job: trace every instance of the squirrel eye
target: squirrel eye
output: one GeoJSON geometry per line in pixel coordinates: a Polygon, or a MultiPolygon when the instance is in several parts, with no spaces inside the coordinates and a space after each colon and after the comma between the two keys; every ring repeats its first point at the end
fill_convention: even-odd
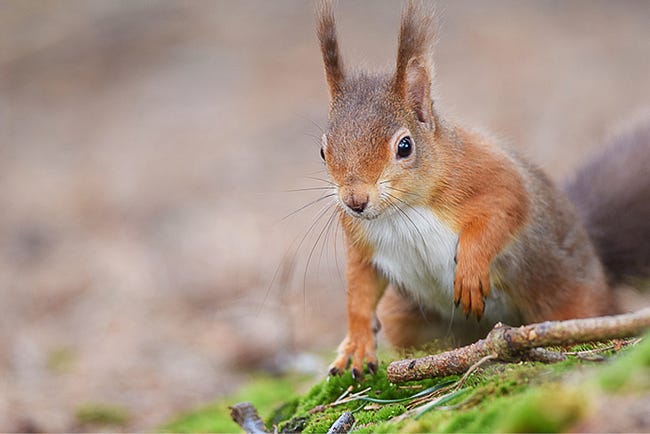
{"type": "Polygon", "coordinates": [[[320,155],[323,161],[325,161],[325,156],[323,148],[321,146],[320,151],[320,155]]]}
{"type": "Polygon", "coordinates": [[[406,158],[411,155],[413,148],[413,142],[411,136],[404,136],[399,142],[397,146],[397,158],[406,158]]]}

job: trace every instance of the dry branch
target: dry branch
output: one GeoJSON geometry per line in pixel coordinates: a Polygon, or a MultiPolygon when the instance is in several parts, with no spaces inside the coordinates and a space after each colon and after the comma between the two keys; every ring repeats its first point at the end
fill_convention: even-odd
{"type": "Polygon", "coordinates": [[[397,383],[434,377],[461,374],[483,358],[493,356],[498,360],[508,362],[527,360],[557,361],[563,355],[555,356],[550,352],[541,350],[537,347],[574,344],[635,336],[650,328],[650,309],[644,309],[635,313],[584,319],[547,322],[518,327],[511,327],[498,323],[490,332],[487,337],[470,345],[439,354],[416,359],[396,361],[388,366],[388,378],[392,383],[397,383]]]}
{"type": "Polygon", "coordinates": [[[269,433],[262,419],[260,418],[256,409],[250,402],[241,402],[229,407],[231,411],[231,417],[242,429],[248,433],[252,434],[269,433]]]}

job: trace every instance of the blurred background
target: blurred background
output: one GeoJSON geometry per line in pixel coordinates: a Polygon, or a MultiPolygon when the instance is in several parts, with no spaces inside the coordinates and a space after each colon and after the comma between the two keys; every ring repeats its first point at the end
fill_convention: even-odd
{"type": "MultiPolygon", "coordinates": [[[[176,413],[232,392],[255,370],[325,369],[326,361],[345,332],[341,234],[334,225],[322,232],[327,218],[319,220],[301,244],[321,208],[319,203],[286,219],[282,218],[318,197],[318,191],[286,192],[291,189],[320,186],[325,175],[318,153],[319,138],[326,121],[327,95],[314,30],[313,1],[151,1],[137,0],[1,1],[0,6],[0,431],[88,431],[77,416],[84,406],[102,403],[128,409],[127,430],[155,429],[176,413]],[[325,355],[322,361],[304,356],[313,353],[325,355]]],[[[647,109],[650,101],[650,3],[646,1],[507,1],[437,1],[441,24],[437,49],[438,104],[448,116],[491,133],[514,145],[560,181],[590,153],[596,151],[609,133],[647,109]]],[[[393,1],[340,1],[337,10],[342,48],[348,65],[390,68],[394,61],[400,4],[393,1]]]]}

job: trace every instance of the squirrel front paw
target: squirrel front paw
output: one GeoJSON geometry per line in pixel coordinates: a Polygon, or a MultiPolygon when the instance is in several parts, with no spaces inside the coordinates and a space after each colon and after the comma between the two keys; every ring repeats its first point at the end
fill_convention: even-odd
{"type": "Polygon", "coordinates": [[[348,334],[338,347],[338,355],[334,362],[330,365],[329,372],[330,375],[340,375],[347,367],[351,360],[352,376],[356,381],[360,380],[363,374],[363,363],[366,362],[369,372],[375,375],[378,365],[377,358],[375,353],[376,345],[374,334],[370,329],[368,332],[360,334],[348,334]]]}
{"type": "Polygon", "coordinates": [[[469,261],[459,261],[457,265],[454,283],[454,301],[456,305],[462,304],[463,309],[467,318],[472,313],[479,321],[481,318],[485,309],[484,298],[488,296],[490,291],[490,286],[489,265],[483,267],[473,264],[469,261]]]}

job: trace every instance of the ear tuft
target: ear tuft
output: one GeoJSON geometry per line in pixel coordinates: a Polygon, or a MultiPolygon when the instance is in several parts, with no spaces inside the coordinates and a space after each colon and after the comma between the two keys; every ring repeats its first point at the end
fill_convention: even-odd
{"type": "Polygon", "coordinates": [[[341,92],[344,79],[344,71],[337,40],[336,30],[332,4],[330,0],[321,0],[319,8],[317,33],[319,40],[324,64],[327,83],[329,88],[330,98],[334,99],[337,94],[341,92]]]}
{"type": "Polygon", "coordinates": [[[409,1],[403,11],[399,37],[397,61],[395,79],[395,91],[406,100],[415,111],[418,121],[433,125],[433,116],[431,96],[431,88],[433,77],[432,54],[434,38],[434,12],[426,9],[420,4],[415,5],[413,1],[409,1]]]}

